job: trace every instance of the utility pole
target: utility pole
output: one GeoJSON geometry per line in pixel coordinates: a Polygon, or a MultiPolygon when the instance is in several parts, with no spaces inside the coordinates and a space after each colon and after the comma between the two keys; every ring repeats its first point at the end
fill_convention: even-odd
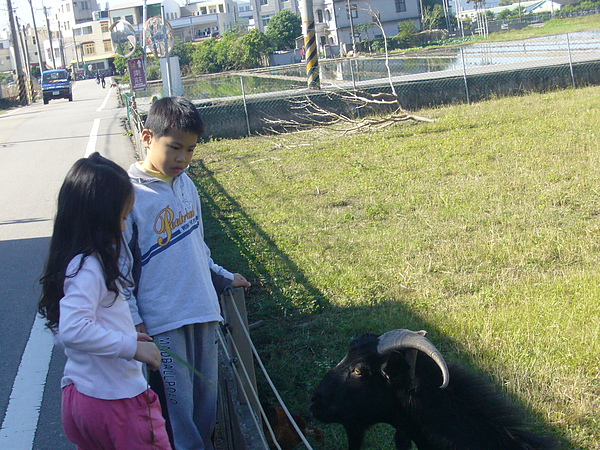
{"type": "Polygon", "coordinates": [[[23,53],[23,62],[25,66],[26,81],[26,85],[28,100],[31,104],[33,102],[33,98],[32,79],[30,69],[30,65],[29,52],[27,44],[26,26],[24,25],[21,27],[18,22],[18,17],[16,17],[16,24],[19,29],[20,39],[21,45],[21,49],[23,53]]]}
{"type": "Polygon", "coordinates": [[[56,65],[54,52],[52,38],[52,33],[50,27],[50,25],[47,13],[47,8],[44,6],[43,8],[46,21],[47,28],[49,37],[50,46],[52,63],[53,69],[57,69],[56,65]]]}
{"type": "Polygon", "coordinates": [[[142,22],[140,44],[142,48],[142,52],[143,64],[144,73],[146,73],[147,65],[147,50],[146,52],[147,46],[146,41],[145,30],[147,19],[147,0],[143,0],[142,22]]]}
{"type": "Polygon", "coordinates": [[[32,0],[27,0],[29,1],[32,17],[35,34],[36,43],[38,55],[40,74],[41,76],[41,72],[43,72],[45,67],[44,64],[43,54],[41,48],[38,32],[37,25],[36,27],[35,15],[32,3],[32,0]]]}
{"type": "Polygon", "coordinates": [[[19,103],[24,106],[28,104],[27,93],[23,72],[19,47],[19,36],[15,24],[14,12],[13,12],[11,0],[7,0],[7,6],[9,17],[9,21],[11,32],[11,39],[15,56],[14,60],[17,80],[17,84],[19,89],[19,103]]]}
{"type": "Polygon", "coordinates": [[[67,66],[66,55],[65,57],[63,34],[60,21],[58,21],[58,32],[59,50],[61,66],[61,68],[66,68],[67,66]]]}
{"type": "Polygon", "coordinates": [[[79,75],[80,71],[79,54],[78,54],[76,38],[75,34],[75,30],[73,27],[72,29],[73,46],[76,62],[76,75],[79,75]]]}
{"type": "Polygon", "coordinates": [[[312,89],[321,89],[320,82],[318,62],[318,55],[316,41],[314,17],[313,4],[313,0],[300,0],[300,4],[302,7],[302,17],[304,36],[306,63],[306,69],[308,81],[308,87],[312,89]]]}
{"type": "Polygon", "coordinates": [[[15,24],[19,36],[20,48],[22,52],[22,62],[24,66],[24,73],[28,76],[25,78],[30,79],[29,68],[29,60],[28,49],[26,43],[26,29],[25,25],[20,25],[18,16],[15,16],[15,24]]]}
{"type": "Polygon", "coordinates": [[[354,10],[352,4],[351,6],[350,0],[347,0],[348,16],[349,14],[350,26],[351,35],[353,50],[353,57],[356,57],[356,39],[354,30],[353,11],[354,10]]]}

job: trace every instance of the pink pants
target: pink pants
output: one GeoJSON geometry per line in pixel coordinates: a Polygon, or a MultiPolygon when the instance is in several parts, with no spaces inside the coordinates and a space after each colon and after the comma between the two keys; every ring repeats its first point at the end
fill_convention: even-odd
{"type": "Polygon", "coordinates": [[[65,387],[62,394],[62,419],[65,432],[68,438],[83,450],[134,450],[151,449],[170,450],[171,448],[157,395],[150,389],[130,399],[107,400],[94,398],[81,394],[72,384],[65,387]]]}

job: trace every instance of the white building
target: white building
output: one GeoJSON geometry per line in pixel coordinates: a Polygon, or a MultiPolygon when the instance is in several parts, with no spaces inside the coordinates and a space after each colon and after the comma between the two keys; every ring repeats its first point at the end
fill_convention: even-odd
{"type": "Polygon", "coordinates": [[[184,41],[196,40],[221,34],[230,29],[234,28],[238,19],[237,12],[237,4],[232,0],[205,0],[202,1],[186,3],[181,9],[183,16],[181,20],[176,22],[170,22],[174,29],[175,35],[180,37],[184,41]]]}
{"type": "MultiPolygon", "coordinates": [[[[111,24],[120,20],[125,20],[135,27],[136,29],[138,25],[143,25],[143,0],[137,0],[118,4],[109,9],[109,17],[111,24]]],[[[181,7],[175,0],[147,0],[146,5],[147,18],[155,16],[161,16],[163,6],[166,19],[170,21],[181,17],[181,7]]]]}
{"type": "Polygon", "coordinates": [[[254,27],[264,32],[266,29],[271,18],[276,14],[284,9],[288,9],[295,13],[300,14],[300,9],[296,0],[250,0],[253,16],[254,27]]]}
{"type": "MultiPolygon", "coordinates": [[[[162,7],[164,7],[164,14],[173,29],[174,36],[185,42],[198,40],[220,34],[235,26],[236,20],[236,4],[231,0],[208,0],[186,4],[182,7],[175,0],[147,0],[146,18],[162,15],[162,7]]],[[[129,22],[140,35],[143,28],[143,0],[137,0],[132,2],[115,5],[108,11],[111,23],[121,20],[129,22]]]]}
{"type": "MultiPolygon", "coordinates": [[[[36,40],[35,31],[32,27],[26,26],[26,33],[20,36],[26,50],[21,52],[22,62],[22,67],[25,68],[27,63],[32,67],[38,66],[40,62],[36,40]]],[[[0,37],[0,72],[14,71],[16,65],[14,62],[14,52],[10,38],[10,33],[6,29],[7,33],[0,37]]],[[[42,43],[45,41],[49,44],[47,32],[45,27],[38,29],[38,35],[42,43]]],[[[41,61],[44,61],[44,57],[48,59],[48,56],[43,56],[41,61]]],[[[46,69],[43,66],[42,70],[46,69]]],[[[43,46],[41,46],[43,51],[43,46]]]]}
{"type": "Polygon", "coordinates": [[[65,38],[65,54],[71,55],[68,64],[78,68],[81,73],[84,70],[88,72],[94,73],[106,71],[112,71],[113,67],[112,63],[116,55],[112,43],[110,29],[110,24],[108,18],[102,18],[100,19],[74,25],[72,31],[72,36],[69,38],[65,38]]]}
{"type": "Polygon", "coordinates": [[[398,35],[402,22],[413,22],[418,30],[421,26],[420,21],[421,12],[418,0],[313,0],[316,38],[320,51],[327,53],[326,46],[335,48],[339,45],[342,55],[352,49],[353,44],[365,39],[382,37],[384,29],[386,37],[398,35]],[[366,33],[357,30],[357,26],[364,23],[372,24],[366,33]],[[376,24],[376,16],[381,23],[381,27],[376,24]]]}
{"type": "Polygon", "coordinates": [[[253,29],[256,27],[254,19],[253,7],[250,0],[235,0],[237,7],[237,22],[248,29],[253,29]]]}
{"type": "MultiPolygon", "coordinates": [[[[62,0],[59,4],[46,11],[50,26],[51,40],[46,32],[42,45],[46,66],[50,68],[69,67],[76,68],[81,70],[85,67],[88,71],[109,70],[115,55],[110,36],[110,25],[107,11],[101,11],[98,2],[94,0],[62,0]]],[[[38,33],[42,29],[38,27],[38,33]]]]}

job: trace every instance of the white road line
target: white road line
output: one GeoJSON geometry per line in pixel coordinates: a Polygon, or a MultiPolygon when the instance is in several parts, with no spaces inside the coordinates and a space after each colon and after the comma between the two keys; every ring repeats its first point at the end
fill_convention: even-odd
{"type": "Polygon", "coordinates": [[[112,86],[108,91],[106,96],[103,102],[100,107],[95,111],[99,112],[103,110],[102,109],[105,107],[112,92],[112,86]]]}
{"type": "Polygon", "coordinates": [[[44,326],[44,320],[36,316],[12,389],[6,413],[0,432],[0,449],[30,450],[33,446],[45,384],[51,358],[53,343],[52,335],[44,326]]]}
{"type": "Polygon", "coordinates": [[[96,118],[93,123],[91,131],[89,137],[88,143],[84,157],[88,157],[89,156],[95,151],[98,134],[100,119],[96,118]]]}

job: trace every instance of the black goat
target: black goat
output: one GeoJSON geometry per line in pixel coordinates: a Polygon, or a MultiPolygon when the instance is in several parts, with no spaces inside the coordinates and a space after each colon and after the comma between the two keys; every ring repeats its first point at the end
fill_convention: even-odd
{"type": "Polygon", "coordinates": [[[456,365],[448,367],[441,354],[426,337],[426,331],[394,330],[383,335],[365,334],[352,341],[349,352],[335,368],[329,370],[315,391],[310,409],[316,418],[326,423],[341,423],[346,429],[349,450],[357,450],[361,448],[366,430],[377,423],[388,423],[397,429],[394,438],[396,449],[410,449],[413,442],[420,449],[490,450],[533,449],[547,450],[557,448],[554,438],[529,431],[518,410],[488,383],[456,365]],[[428,357],[416,358],[419,352],[425,353],[428,357]]]}

